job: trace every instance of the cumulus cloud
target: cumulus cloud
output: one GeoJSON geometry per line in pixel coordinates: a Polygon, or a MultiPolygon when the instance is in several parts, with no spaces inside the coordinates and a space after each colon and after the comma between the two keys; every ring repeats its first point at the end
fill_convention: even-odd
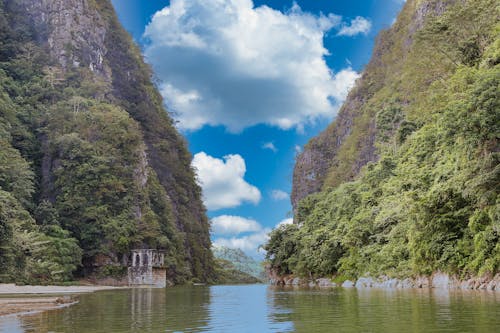
{"type": "Polygon", "coordinates": [[[314,15],[303,11],[297,4],[285,13],[265,6],[254,7],[252,0],[171,0],[169,6],[156,13],[146,28],[144,35],[149,42],[145,49],[146,58],[153,66],[162,83],[160,89],[169,107],[177,116],[180,129],[195,130],[207,125],[223,125],[231,131],[236,132],[253,125],[264,123],[284,129],[297,128],[320,117],[332,118],[341,103],[359,75],[350,66],[334,74],[327,65],[323,56],[330,55],[323,43],[324,34],[333,29],[340,29],[345,34],[363,33],[367,28],[367,20],[360,18],[353,20],[350,26],[342,26],[342,17],[335,15],[314,15]]]}
{"type": "Polygon", "coordinates": [[[252,233],[252,234],[240,237],[224,238],[219,238],[214,240],[213,244],[216,246],[223,246],[231,248],[240,249],[246,252],[249,252],[254,254],[258,252],[259,246],[263,245],[267,242],[269,238],[268,234],[272,229],[266,228],[258,232],[252,233]]]}
{"type": "Polygon", "coordinates": [[[282,225],[286,225],[293,224],[293,218],[289,218],[285,219],[279,222],[276,226],[277,227],[281,226],[282,225]]]}
{"type": "MultiPolygon", "coordinates": [[[[257,222],[251,219],[247,219],[237,216],[223,216],[221,218],[222,223],[217,223],[224,226],[221,227],[222,230],[221,235],[234,233],[234,237],[221,237],[217,238],[213,241],[214,246],[223,246],[231,248],[240,249],[251,255],[261,254],[265,254],[265,251],[259,247],[265,244],[269,239],[269,233],[273,230],[270,228],[264,228],[257,222]],[[239,233],[244,233],[248,233],[239,237],[239,233]],[[244,230],[246,231],[237,232],[240,230],[244,230]]],[[[276,228],[282,225],[293,224],[293,218],[286,218],[276,224],[276,228]]],[[[216,218],[212,219],[212,225],[214,225],[214,221],[216,218]]]]}
{"type": "Polygon", "coordinates": [[[281,190],[277,189],[271,191],[271,197],[275,200],[284,200],[288,199],[289,196],[288,193],[285,192],[281,190]]]}
{"type": "Polygon", "coordinates": [[[212,230],[215,234],[222,235],[237,235],[241,233],[248,232],[253,232],[260,231],[262,228],[260,224],[257,221],[238,216],[226,215],[221,215],[211,219],[212,230]]]}
{"type": "Polygon", "coordinates": [[[340,30],[338,33],[339,36],[354,36],[360,34],[365,34],[365,35],[370,31],[371,27],[371,22],[368,20],[362,17],[359,16],[353,19],[352,19],[349,25],[344,25],[340,30]]]}
{"type": "Polygon", "coordinates": [[[263,150],[264,149],[268,149],[274,152],[277,152],[278,150],[276,146],[275,146],[273,142],[267,142],[262,145],[263,150]]]}
{"type": "Polygon", "coordinates": [[[245,202],[257,204],[261,198],[261,194],[258,188],[250,184],[244,180],[246,169],[245,161],[239,154],[224,156],[222,160],[208,155],[204,152],[200,152],[195,155],[193,159],[192,164],[196,171],[198,180],[203,191],[203,200],[208,210],[215,210],[225,208],[229,208],[238,206],[245,202]]]}

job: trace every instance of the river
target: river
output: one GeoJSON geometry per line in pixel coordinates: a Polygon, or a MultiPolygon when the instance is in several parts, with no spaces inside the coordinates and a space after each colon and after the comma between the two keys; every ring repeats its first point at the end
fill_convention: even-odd
{"type": "Polygon", "coordinates": [[[384,333],[397,332],[500,332],[500,292],[476,291],[419,290],[333,289],[324,290],[304,289],[286,289],[264,285],[240,285],[236,286],[195,286],[160,289],[132,289],[105,291],[81,295],[79,304],[70,307],[26,316],[0,318],[0,332],[16,333],[21,332],[76,332],[80,333],[145,332],[268,332],[380,332],[384,333]]]}

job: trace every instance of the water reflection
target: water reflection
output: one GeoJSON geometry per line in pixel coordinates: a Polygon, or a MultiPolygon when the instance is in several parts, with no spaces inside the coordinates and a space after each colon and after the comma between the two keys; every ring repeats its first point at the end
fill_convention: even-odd
{"type": "Polygon", "coordinates": [[[4,320],[0,320],[0,332],[19,333],[20,333],[24,332],[22,328],[21,327],[21,322],[19,318],[15,316],[7,316],[2,319],[4,320]]]}
{"type": "Polygon", "coordinates": [[[319,290],[295,290],[275,288],[275,306],[292,309],[287,317],[293,321],[297,332],[382,332],[386,333],[395,332],[497,332],[500,325],[500,295],[496,293],[473,291],[458,291],[417,289],[419,290],[349,289],[338,288],[331,291],[319,290]]]}
{"type": "Polygon", "coordinates": [[[203,332],[208,322],[208,305],[210,301],[209,289],[205,288],[183,288],[159,289],[151,289],[147,288],[113,291],[106,291],[80,296],[80,303],[67,309],[51,311],[31,316],[23,316],[22,327],[27,332],[46,332],[50,331],[79,332],[167,332],[171,331],[194,332],[203,332]],[[189,322],[189,327],[185,326],[189,322]]]}
{"type": "Polygon", "coordinates": [[[0,332],[80,332],[84,333],[109,332],[384,332],[496,332],[500,324],[500,294],[493,292],[457,292],[422,290],[408,290],[344,289],[318,290],[287,289],[258,285],[243,286],[181,287],[162,289],[138,289],[106,291],[80,296],[80,304],[71,307],[30,316],[3,318],[0,322],[0,332]]]}
{"type": "Polygon", "coordinates": [[[210,288],[211,299],[210,308],[210,315],[209,332],[293,332],[294,328],[293,323],[289,320],[276,320],[275,314],[281,310],[272,300],[274,296],[274,292],[270,291],[264,285],[251,285],[249,286],[215,286],[210,288]]]}

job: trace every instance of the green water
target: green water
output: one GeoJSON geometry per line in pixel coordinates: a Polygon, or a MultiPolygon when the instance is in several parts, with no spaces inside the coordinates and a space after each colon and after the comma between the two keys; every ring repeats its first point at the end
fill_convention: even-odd
{"type": "Polygon", "coordinates": [[[500,293],[481,291],[457,292],[422,290],[361,290],[340,288],[329,290],[299,290],[275,288],[264,285],[248,285],[244,286],[179,287],[166,289],[136,289],[100,292],[80,296],[80,303],[71,307],[28,316],[0,318],[0,332],[101,332],[105,333],[118,332],[353,332],[500,332],[500,293]]]}

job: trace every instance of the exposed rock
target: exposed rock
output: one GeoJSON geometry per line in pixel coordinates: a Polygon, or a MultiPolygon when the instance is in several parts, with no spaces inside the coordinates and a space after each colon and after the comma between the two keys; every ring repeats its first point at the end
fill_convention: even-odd
{"type": "Polygon", "coordinates": [[[360,277],[356,282],[355,287],[358,288],[369,288],[373,286],[374,282],[372,278],[368,277],[360,277]]]}
{"type": "Polygon", "coordinates": [[[429,278],[424,276],[419,276],[421,277],[417,277],[415,281],[415,286],[418,288],[428,288],[430,287],[429,278]]]}
{"type": "Polygon", "coordinates": [[[324,287],[322,288],[329,287],[334,287],[337,285],[330,280],[331,279],[325,278],[319,278],[321,279],[317,279],[316,282],[319,287],[324,287]]]}
{"type": "Polygon", "coordinates": [[[412,280],[408,278],[407,278],[403,280],[402,280],[398,286],[403,289],[414,288],[415,288],[415,281],[412,280]]]}
{"type": "Polygon", "coordinates": [[[487,290],[492,290],[490,291],[496,290],[497,286],[497,281],[492,280],[492,281],[489,282],[487,286],[487,290]]]}
{"type": "Polygon", "coordinates": [[[350,281],[351,280],[347,280],[342,283],[342,287],[346,288],[350,288],[355,287],[355,286],[354,282],[350,281]]]}
{"type": "MultiPolygon", "coordinates": [[[[451,276],[445,273],[440,272],[436,272],[429,277],[425,276],[419,276],[415,278],[410,278],[400,279],[383,276],[376,278],[368,277],[361,277],[355,281],[347,280],[340,285],[345,288],[350,288],[355,287],[359,289],[369,288],[392,289],[429,288],[433,288],[442,290],[447,289],[477,290],[500,291],[500,273],[493,278],[489,277],[472,278],[465,280],[460,280],[455,276],[451,276]]],[[[312,288],[316,287],[329,288],[339,286],[328,278],[320,278],[313,280],[308,280],[290,276],[283,277],[275,276],[270,279],[270,283],[274,285],[303,286],[312,288]]]]}
{"type": "Polygon", "coordinates": [[[449,288],[450,284],[450,278],[448,274],[444,274],[444,273],[439,272],[434,274],[433,274],[431,278],[431,286],[434,288],[438,288],[445,289],[449,288]]]}
{"type": "Polygon", "coordinates": [[[362,76],[357,82],[355,88],[352,89],[334,121],[322,132],[318,136],[311,139],[302,152],[297,156],[293,176],[293,184],[291,196],[292,205],[296,214],[299,201],[311,194],[316,193],[327,187],[336,186],[342,183],[356,178],[363,166],[378,159],[378,152],[376,148],[376,138],[379,132],[374,121],[363,121],[368,116],[373,120],[375,116],[373,112],[373,105],[368,106],[372,97],[384,87],[385,81],[390,75],[384,71],[388,68],[394,69],[393,58],[389,65],[384,55],[388,53],[388,49],[400,49],[404,55],[413,43],[413,37],[417,31],[421,29],[426,19],[431,16],[442,14],[450,4],[457,0],[438,0],[436,1],[407,2],[400,16],[410,16],[408,25],[396,24],[386,31],[382,31],[376,42],[370,62],[366,67],[362,76]],[[342,160],[339,159],[339,152],[354,151],[342,160]],[[402,35],[405,42],[398,43],[402,35]]]}
{"type": "Polygon", "coordinates": [[[463,281],[461,282],[459,288],[465,290],[470,290],[475,288],[475,280],[473,279],[469,279],[465,281],[463,281]]]}
{"type": "Polygon", "coordinates": [[[28,0],[21,0],[22,4],[26,7],[33,19],[36,29],[44,34],[52,57],[58,61],[63,68],[86,66],[108,82],[111,82],[111,71],[105,60],[107,50],[105,43],[107,28],[104,20],[94,6],[90,6],[88,0],[67,0],[63,1],[45,0],[36,1],[28,0]]]}

